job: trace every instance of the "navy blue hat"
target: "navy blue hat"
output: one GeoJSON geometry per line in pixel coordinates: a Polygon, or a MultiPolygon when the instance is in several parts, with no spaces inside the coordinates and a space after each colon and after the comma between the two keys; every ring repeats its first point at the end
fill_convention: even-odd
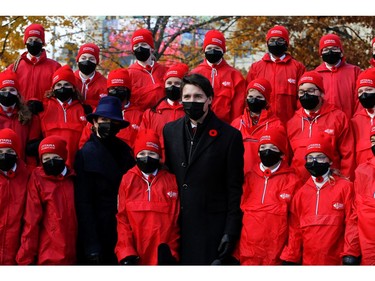
{"type": "Polygon", "coordinates": [[[93,123],[93,119],[96,117],[103,117],[108,118],[112,120],[120,122],[120,124],[121,128],[125,128],[129,126],[130,123],[124,120],[122,114],[122,107],[120,99],[116,97],[112,96],[105,96],[100,99],[98,105],[96,109],[93,113],[87,115],[86,118],[90,123],[93,123]]]}

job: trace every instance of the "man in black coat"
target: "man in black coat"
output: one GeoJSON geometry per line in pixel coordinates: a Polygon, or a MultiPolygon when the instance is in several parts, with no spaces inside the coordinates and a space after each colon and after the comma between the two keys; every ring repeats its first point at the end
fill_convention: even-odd
{"type": "Polygon", "coordinates": [[[117,198],[119,186],[123,175],[136,164],[131,149],[126,143],[116,137],[117,132],[130,124],[123,119],[121,102],[117,97],[109,96],[101,98],[95,112],[88,115],[87,120],[93,124],[93,132],[89,139],[77,153],[75,163],[76,178],[75,183],[75,202],[78,221],[78,243],[77,252],[79,264],[108,265],[113,265],[118,264],[114,250],[117,240],[117,223],[116,219],[117,209],[117,198]]]}
{"type": "Polygon", "coordinates": [[[244,149],[241,134],[238,130],[218,119],[210,109],[213,97],[213,90],[209,81],[203,75],[193,74],[184,77],[181,88],[182,94],[182,101],[186,116],[166,125],[163,132],[165,144],[166,164],[176,176],[178,184],[181,205],[180,214],[181,239],[180,244],[180,258],[181,264],[203,265],[216,264],[231,264],[235,260],[232,256],[232,252],[239,237],[242,223],[242,213],[240,207],[240,202],[244,177],[243,170],[243,159],[244,149]]]}

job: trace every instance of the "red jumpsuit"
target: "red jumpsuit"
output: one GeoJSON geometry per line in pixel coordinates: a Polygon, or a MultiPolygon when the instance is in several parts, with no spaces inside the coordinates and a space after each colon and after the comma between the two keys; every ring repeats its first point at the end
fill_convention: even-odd
{"type": "Polygon", "coordinates": [[[35,262],[39,265],[66,265],[75,264],[76,257],[77,222],[74,201],[74,189],[72,175],[74,174],[69,170],[67,175],[55,177],[46,175],[42,167],[37,167],[32,173],[28,186],[28,190],[26,206],[24,217],[24,227],[21,239],[21,246],[17,254],[17,263],[21,265],[33,264],[35,262]]]}
{"type": "MultiPolygon", "coordinates": [[[[27,52],[23,53],[20,61],[16,71],[17,75],[17,78],[19,85],[18,91],[25,101],[32,99],[37,99],[43,101],[46,91],[50,90],[52,85],[52,78],[55,71],[61,67],[60,63],[54,60],[47,58],[45,50],[43,51],[39,60],[35,64],[27,58],[27,52]]],[[[13,63],[7,68],[11,70],[13,69],[13,63]]]]}
{"type": "Polygon", "coordinates": [[[163,129],[165,124],[177,120],[185,115],[182,104],[178,103],[177,105],[170,105],[167,100],[163,100],[156,108],[155,111],[148,109],[144,112],[142,119],[141,126],[140,124],[140,129],[152,129],[159,135],[162,152],[162,159],[165,159],[164,150],[163,129]]]}
{"type": "Polygon", "coordinates": [[[279,127],[284,127],[282,123],[279,118],[275,116],[271,109],[267,110],[262,110],[257,124],[253,126],[252,122],[249,109],[246,107],[242,116],[237,117],[236,119],[232,121],[231,125],[240,131],[242,135],[245,150],[244,155],[244,172],[245,174],[251,170],[254,164],[256,164],[258,160],[258,153],[259,139],[265,131],[270,128],[279,127]]]}
{"type": "Polygon", "coordinates": [[[76,70],[74,74],[75,74],[77,83],[77,88],[80,92],[83,98],[84,104],[89,104],[92,108],[92,109],[96,108],[101,97],[106,96],[107,94],[107,79],[101,74],[97,71],[95,71],[95,74],[93,78],[85,81],[84,85],[82,81],[79,74],[79,70],[76,70]]]}
{"type": "Polygon", "coordinates": [[[253,170],[245,175],[244,191],[241,202],[241,208],[243,212],[243,225],[241,233],[239,248],[240,260],[241,265],[274,265],[281,264],[280,256],[281,252],[287,241],[288,231],[288,215],[289,207],[294,191],[298,189],[300,184],[292,169],[283,161],[278,170],[272,173],[268,169],[263,172],[258,165],[254,165],[253,170]]]}
{"type": "Polygon", "coordinates": [[[288,244],[284,249],[281,256],[282,260],[298,263],[302,263],[302,265],[340,265],[342,256],[349,255],[358,257],[360,254],[356,226],[352,213],[352,206],[354,198],[353,184],[349,181],[335,175],[319,189],[311,178],[297,191],[292,200],[291,209],[288,244]]]}
{"type": "Polygon", "coordinates": [[[362,108],[361,110],[357,112],[351,120],[351,123],[355,140],[355,148],[356,162],[355,167],[358,167],[358,165],[365,162],[373,157],[373,154],[371,150],[370,133],[371,127],[375,125],[374,117],[372,117],[368,114],[366,109],[362,108]]]}
{"type": "Polygon", "coordinates": [[[27,185],[29,178],[29,172],[22,160],[17,160],[17,167],[14,173],[11,173],[7,176],[0,172],[0,265],[16,265],[16,255],[20,246],[21,226],[22,217],[24,212],[27,193],[27,185]]]}
{"type": "Polygon", "coordinates": [[[296,109],[300,107],[298,101],[297,93],[298,89],[298,82],[300,78],[305,71],[305,66],[300,62],[296,60],[288,53],[283,60],[274,62],[271,60],[270,56],[267,52],[261,60],[252,64],[250,68],[246,79],[248,83],[257,78],[265,78],[271,83],[272,89],[270,102],[273,111],[280,119],[284,124],[293,116],[296,109]]]}
{"type": "Polygon", "coordinates": [[[328,134],[332,137],[335,150],[334,154],[336,158],[332,159],[333,163],[333,167],[339,169],[343,175],[352,178],[354,177],[354,164],[355,158],[354,147],[354,141],[352,129],[348,120],[345,114],[334,106],[325,102],[324,102],[315,118],[310,121],[307,117],[305,110],[301,108],[297,111],[293,117],[287,124],[287,132],[291,147],[293,151],[293,155],[291,167],[295,169],[296,173],[300,178],[302,182],[306,181],[310,175],[304,166],[305,162],[305,154],[306,144],[310,138],[319,132],[324,132],[328,134]]]}
{"type": "Polygon", "coordinates": [[[324,85],[324,99],[329,103],[334,105],[345,113],[348,119],[350,120],[358,109],[359,105],[359,102],[356,90],[356,82],[359,75],[361,71],[359,67],[354,65],[349,64],[344,61],[342,61],[339,67],[329,70],[324,62],[315,69],[318,73],[322,76],[324,85]]]}
{"type": "Polygon", "coordinates": [[[41,126],[44,137],[52,135],[58,135],[65,139],[67,143],[68,155],[66,163],[69,167],[73,167],[74,161],[82,131],[86,124],[87,123],[83,107],[77,100],[73,100],[71,104],[61,105],[57,99],[51,96],[44,105],[44,111],[40,113],[41,126]]]}
{"type": "Polygon", "coordinates": [[[143,177],[141,172],[136,165],[124,175],[121,182],[119,192],[119,205],[117,217],[117,225],[118,239],[115,252],[119,261],[130,255],[135,255],[140,257],[139,264],[144,265],[157,265],[157,248],[160,243],[167,243],[171,250],[173,256],[177,259],[179,232],[178,220],[179,208],[178,189],[175,176],[165,170],[159,170],[155,177],[150,183],[143,177]]]}
{"type": "MultiPolygon", "coordinates": [[[[124,120],[128,121],[130,124],[129,126],[119,131],[116,136],[125,142],[133,149],[134,147],[134,142],[137,135],[142,118],[143,112],[136,107],[131,104],[129,106],[125,107],[122,112],[124,120]]],[[[84,128],[81,136],[79,142],[79,148],[82,148],[86,141],[89,139],[92,132],[91,130],[92,124],[88,122],[84,128]]]]}
{"type": "Polygon", "coordinates": [[[246,89],[246,82],[241,72],[235,68],[231,66],[223,59],[219,64],[211,66],[205,60],[190,72],[193,73],[198,73],[206,77],[211,83],[213,85],[214,93],[212,104],[212,109],[217,116],[223,121],[230,123],[236,118],[242,114],[245,105],[246,89]]]}
{"type": "Polygon", "coordinates": [[[355,172],[355,177],[354,186],[356,199],[355,204],[356,214],[358,218],[358,228],[362,259],[361,260],[361,265],[375,265],[375,239],[374,235],[375,231],[375,163],[375,158],[373,155],[372,159],[358,166],[355,172]]]}
{"type": "Polygon", "coordinates": [[[156,105],[165,95],[164,82],[163,78],[168,68],[167,67],[156,62],[155,61],[153,67],[148,67],[147,69],[140,65],[140,64],[136,62],[129,66],[128,70],[132,85],[130,102],[138,107],[143,111],[156,105]]]}

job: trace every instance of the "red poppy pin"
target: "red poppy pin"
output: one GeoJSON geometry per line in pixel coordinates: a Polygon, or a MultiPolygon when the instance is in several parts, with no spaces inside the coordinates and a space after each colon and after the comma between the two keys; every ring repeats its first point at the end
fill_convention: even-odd
{"type": "Polygon", "coordinates": [[[15,176],[15,172],[13,170],[9,170],[7,173],[8,178],[14,178],[15,176]]]}
{"type": "Polygon", "coordinates": [[[267,177],[268,177],[272,174],[270,169],[265,169],[264,172],[264,176],[267,177]]]}
{"type": "Polygon", "coordinates": [[[217,130],[213,129],[212,128],[209,132],[209,135],[212,137],[216,137],[218,133],[217,130]]]}
{"type": "Polygon", "coordinates": [[[324,179],[323,177],[319,176],[317,178],[316,176],[315,182],[318,183],[322,183],[324,179]]]}

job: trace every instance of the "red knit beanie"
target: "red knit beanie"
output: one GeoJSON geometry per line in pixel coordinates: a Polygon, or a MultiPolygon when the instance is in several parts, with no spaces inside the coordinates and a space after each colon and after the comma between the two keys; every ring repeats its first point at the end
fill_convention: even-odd
{"type": "Polygon", "coordinates": [[[371,46],[372,48],[375,42],[375,37],[374,39],[372,39],[371,46]]]}
{"type": "Polygon", "coordinates": [[[321,56],[323,48],[324,48],[332,46],[339,47],[341,51],[342,54],[343,52],[342,44],[340,38],[340,37],[335,34],[329,34],[322,36],[319,43],[319,53],[321,56]]]}
{"type": "Polygon", "coordinates": [[[12,71],[8,70],[6,70],[0,73],[0,89],[7,87],[14,87],[18,92],[19,87],[16,73],[12,71]]]}
{"type": "Polygon", "coordinates": [[[289,33],[287,29],[283,26],[279,25],[276,25],[267,32],[266,37],[266,43],[272,37],[280,37],[284,39],[287,43],[289,46],[289,33]]]}
{"type": "Polygon", "coordinates": [[[332,138],[327,134],[323,132],[320,132],[307,141],[306,149],[305,156],[306,156],[311,153],[316,152],[324,153],[332,162],[334,158],[334,147],[332,143],[332,138]]]}
{"type": "MultiPolygon", "coordinates": [[[[248,85],[246,91],[246,93],[248,93],[249,89],[255,89],[259,91],[265,98],[268,102],[270,101],[270,97],[272,90],[271,83],[270,85],[269,81],[263,78],[259,78],[252,80],[248,85]]],[[[245,95],[247,96],[247,94],[245,95]]]]}
{"type": "Polygon", "coordinates": [[[100,50],[98,46],[96,44],[92,43],[87,43],[83,45],[82,45],[79,50],[78,54],[76,58],[77,63],[78,62],[81,55],[84,54],[90,54],[94,56],[96,60],[96,63],[99,64],[99,56],[100,50]]]}
{"type": "Polygon", "coordinates": [[[134,46],[134,45],[139,43],[144,42],[148,44],[153,50],[154,48],[154,43],[153,36],[151,31],[147,29],[137,29],[133,34],[131,41],[132,51],[134,46]]]}
{"type": "Polygon", "coordinates": [[[162,156],[161,151],[161,147],[159,138],[158,134],[154,131],[150,129],[143,129],[138,132],[134,145],[134,154],[136,157],[138,153],[143,150],[149,150],[157,153],[160,157],[162,156]]]}
{"type": "Polygon", "coordinates": [[[324,92],[324,87],[323,80],[322,76],[318,73],[314,71],[308,71],[303,74],[298,82],[298,87],[303,84],[306,83],[311,83],[315,85],[323,92],[324,92]]]}
{"type": "Polygon", "coordinates": [[[74,88],[77,88],[76,79],[76,78],[72,70],[69,65],[65,65],[57,69],[53,75],[52,82],[52,89],[56,83],[60,81],[64,80],[68,82],[73,85],[74,88]]]}
{"type": "Polygon", "coordinates": [[[45,44],[45,31],[43,26],[39,24],[30,24],[26,29],[24,35],[24,43],[25,45],[29,37],[36,37],[40,39],[41,39],[42,43],[45,44]]]}
{"type": "Polygon", "coordinates": [[[263,132],[263,133],[259,140],[258,151],[261,144],[272,144],[276,146],[283,154],[286,154],[287,150],[287,135],[282,129],[275,127],[267,130],[263,132]]]}
{"type": "Polygon", "coordinates": [[[371,87],[375,88],[375,69],[374,71],[371,67],[370,69],[366,70],[359,75],[356,82],[356,92],[358,92],[358,89],[362,87],[371,87]]]}
{"type": "Polygon", "coordinates": [[[61,137],[56,135],[52,135],[45,138],[40,142],[39,147],[39,155],[40,159],[42,159],[42,155],[46,153],[53,153],[58,155],[66,161],[68,152],[67,151],[67,142],[61,137]]]}
{"type": "Polygon", "coordinates": [[[0,148],[10,148],[12,149],[17,153],[15,154],[20,155],[21,148],[20,147],[20,142],[19,138],[15,132],[12,129],[6,128],[2,129],[0,129],[0,148]]]}
{"type": "Polygon", "coordinates": [[[107,85],[107,89],[111,87],[125,87],[129,89],[131,89],[131,82],[129,74],[127,69],[123,68],[119,68],[114,70],[113,70],[108,74],[107,85]]]}
{"type": "Polygon", "coordinates": [[[164,76],[164,81],[171,77],[176,77],[182,79],[189,70],[189,66],[183,63],[179,63],[170,67],[164,76]]]}
{"type": "Polygon", "coordinates": [[[206,33],[203,44],[203,50],[205,50],[208,44],[209,45],[214,45],[218,46],[223,49],[224,54],[226,51],[226,47],[225,38],[223,34],[220,31],[216,30],[211,30],[206,33]]]}

